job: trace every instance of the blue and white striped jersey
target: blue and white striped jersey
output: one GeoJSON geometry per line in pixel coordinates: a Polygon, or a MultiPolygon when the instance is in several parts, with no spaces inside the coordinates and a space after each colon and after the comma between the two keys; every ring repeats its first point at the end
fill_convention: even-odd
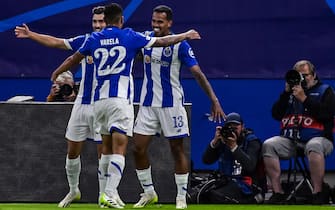
{"type": "MultiPolygon", "coordinates": [[[[142,88],[141,90],[140,105],[155,107],[170,107],[183,105],[184,99],[184,95],[182,86],[180,82],[180,73],[182,65],[184,65],[189,68],[198,64],[191,47],[185,40],[181,42],[167,47],[142,48],[144,68],[144,78],[142,88]]],[[[153,36],[153,32],[151,32],[151,36],[153,36]]]]}
{"type": "Polygon", "coordinates": [[[117,97],[129,99],[132,104],[133,86],[132,71],[134,58],[140,49],[144,47],[151,47],[157,38],[146,36],[141,33],[136,32],[129,28],[125,29],[121,29],[116,27],[107,27],[100,32],[96,32],[92,33],[83,46],[79,50],[80,53],[87,56],[92,54],[96,70],[97,85],[94,98],[95,101],[102,99],[113,97],[117,97]]]}
{"type": "MultiPolygon", "coordinates": [[[[81,78],[79,89],[76,99],[74,103],[81,104],[93,104],[94,89],[96,82],[94,75],[95,75],[94,68],[93,60],[91,56],[86,56],[86,58],[81,61],[81,66],[80,68],[82,77],[81,78]]],[[[91,34],[84,34],[86,35],[82,35],[72,38],[68,39],[64,39],[64,43],[67,47],[69,49],[73,51],[77,51],[83,44],[90,35],[91,34]]]]}

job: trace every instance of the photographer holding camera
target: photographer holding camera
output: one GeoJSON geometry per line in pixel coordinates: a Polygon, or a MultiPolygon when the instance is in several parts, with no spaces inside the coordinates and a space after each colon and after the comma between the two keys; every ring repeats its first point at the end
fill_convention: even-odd
{"type": "Polygon", "coordinates": [[[52,85],[50,91],[50,92],[47,98],[47,102],[71,102],[75,101],[77,94],[74,84],[73,74],[69,71],[66,71],[59,75],[52,85]]]}
{"type": "Polygon", "coordinates": [[[291,71],[287,72],[286,77],[285,89],[281,94],[278,100],[274,104],[272,108],[272,114],[273,118],[281,122],[281,131],[279,136],[275,136],[266,140],[263,144],[263,155],[266,173],[272,183],[273,193],[269,200],[269,203],[276,204],[282,204],[286,202],[287,196],[282,188],[280,181],[281,170],[280,165],[280,159],[288,159],[295,156],[297,142],[304,144],[304,152],[308,160],[312,184],[313,186],[312,204],[321,204],[329,202],[329,197],[323,195],[322,190],[322,185],[325,172],[325,156],[331,153],[333,149],[333,135],[332,131],[334,124],[334,118],[335,98],[333,90],[330,86],[321,82],[316,74],[314,66],[310,61],[302,60],[296,63],[291,71]]]}
{"type": "Polygon", "coordinates": [[[234,112],[227,115],[225,123],[223,127],[219,126],[216,127],[215,135],[205,151],[202,158],[205,164],[212,164],[218,160],[219,172],[225,178],[226,182],[221,186],[216,185],[216,187],[206,193],[204,200],[207,203],[258,203],[263,201],[263,198],[255,197],[258,194],[262,193],[259,187],[255,191],[255,186],[261,186],[264,180],[260,180],[259,173],[257,172],[260,161],[261,153],[261,142],[259,138],[255,136],[252,130],[245,128],[241,116],[237,113],[234,112]]]}

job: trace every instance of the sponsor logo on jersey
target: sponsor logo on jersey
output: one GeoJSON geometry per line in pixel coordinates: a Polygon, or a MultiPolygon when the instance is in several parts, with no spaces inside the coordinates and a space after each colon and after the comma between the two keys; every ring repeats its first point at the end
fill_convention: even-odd
{"type": "Polygon", "coordinates": [[[151,63],[159,64],[164,67],[169,67],[170,63],[169,65],[169,62],[160,60],[155,58],[151,58],[151,63]]]}
{"type": "Polygon", "coordinates": [[[169,65],[169,62],[160,60],[156,58],[152,57],[148,56],[150,55],[145,55],[144,58],[144,62],[147,64],[153,63],[154,64],[158,64],[164,67],[169,67],[170,63],[169,65]]]}

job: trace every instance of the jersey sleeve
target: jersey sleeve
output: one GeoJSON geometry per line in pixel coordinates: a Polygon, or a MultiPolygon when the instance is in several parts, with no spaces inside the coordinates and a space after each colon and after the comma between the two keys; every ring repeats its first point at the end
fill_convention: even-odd
{"type": "Polygon", "coordinates": [[[180,45],[179,55],[179,58],[184,65],[189,68],[190,67],[195,66],[193,65],[198,65],[198,63],[193,51],[191,47],[186,41],[182,41],[180,45]]]}
{"type": "Polygon", "coordinates": [[[89,36],[87,33],[86,35],[82,35],[67,39],[64,39],[64,43],[69,50],[77,51],[82,45],[89,36]]]}
{"type": "Polygon", "coordinates": [[[87,56],[92,55],[92,40],[94,39],[92,35],[91,36],[86,39],[86,40],[81,46],[78,50],[78,52],[82,54],[83,55],[87,56]]]}
{"type": "Polygon", "coordinates": [[[143,48],[148,48],[152,46],[155,43],[156,39],[155,37],[152,37],[147,34],[142,33],[131,30],[133,29],[127,28],[129,37],[132,37],[134,47],[139,49],[145,47],[143,48]]]}

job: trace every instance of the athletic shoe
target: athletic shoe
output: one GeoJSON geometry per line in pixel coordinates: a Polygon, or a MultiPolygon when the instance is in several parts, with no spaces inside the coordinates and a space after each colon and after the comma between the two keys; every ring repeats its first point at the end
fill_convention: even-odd
{"type": "Polygon", "coordinates": [[[125,204],[121,199],[118,194],[115,196],[115,198],[117,202],[120,206],[125,207],[125,204]]]}
{"type": "Polygon", "coordinates": [[[152,193],[142,193],[140,194],[141,198],[140,199],[137,203],[133,205],[133,208],[142,208],[146,206],[147,205],[153,204],[158,202],[158,197],[155,191],[152,193]]]}
{"type": "Polygon", "coordinates": [[[108,208],[108,207],[104,205],[104,204],[100,202],[101,199],[103,194],[101,193],[100,192],[98,199],[98,206],[101,208],[108,208]]]}
{"type": "Polygon", "coordinates": [[[177,196],[176,201],[176,209],[186,209],[187,207],[186,197],[181,197],[177,196]]]}
{"type": "Polygon", "coordinates": [[[58,207],[63,208],[65,208],[69,206],[73,201],[80,200],[81,198],[81,193],[79,190],[79,189],[74,192],[69,192],[62,201],[59,202],[58,207]]]}
{"type": "Polygon", "coordinates": [[[109,208],[112,208],[123,209],[125,204],[122,201],[117,194],[117,196],[110,196],[112,197],[107,196],[104,192],[100,197],[99,200],[99,204],[106,206],[109,208]]]}

